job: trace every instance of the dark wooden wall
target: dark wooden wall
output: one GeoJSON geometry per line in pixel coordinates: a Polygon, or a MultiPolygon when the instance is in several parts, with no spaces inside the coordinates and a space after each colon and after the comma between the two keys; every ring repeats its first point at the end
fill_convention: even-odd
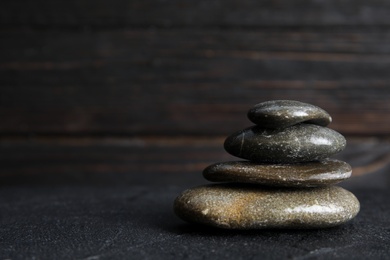
{"type": "Polygon", "coordinates": [[[390,2],[382,0],[365,1],[357,0],[276,0],[270,1],[248,0],[173,0],[169,1],[159,0],[61,0],[44,1],[1,0],[0,5],[0,134],[2,141],[2,152],[8,163],[31,165],[17,158],[17,148],[24,149],[19,138],[45,136],[38,143],[62,144],[61,138],[76,137],[91,138],[100,143],[103,137],[124,138],[137,138],[131,141],[136,146],[146,138],[155,142],[176,144],[175,137],[185,137],[180,145],[193,144],[192,138],[210,138],[211,142],[251,124],[246,118],[246,111],[254,104],[271,99],[296,99],[321,106],[332,114],[334,120],[331,127],[348,136],[367,136],[388,137],[390,130],[390,2]]]}
{"type": "Polygon", "coordinates": [[[143,135],[224,135],[237,129],[237,125],[249,125],[245,112],[254,104],[269,99],[296,99],[317,104],[330,112],[335,117],[332,127],[346,134],[388,135],[390,128],[390,20],[390,4],[386,1],[301,1],[235,1],[231,0],[197,1],[118,0],[108,1],[93,0],[43,1],[2,0],[0,4],[0,38],[1,134],[100,134],[143,135]]]}

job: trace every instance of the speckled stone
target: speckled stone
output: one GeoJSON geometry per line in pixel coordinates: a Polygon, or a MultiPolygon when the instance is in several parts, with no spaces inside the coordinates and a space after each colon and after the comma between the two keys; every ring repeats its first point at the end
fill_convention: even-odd
{"type": "Polygon", "coordinates": [[[257,126],[248,128],[233,134],[226,139],[224,145],[226,151],[235,156],[255,162],[274,163],[295,163],[325,159],[343,150],[346,145],[346,140],[342,135],[335,131],[328,128],[310,124],[299,124],[283,129],[276,130],[268,129],[264,129],[257,126]]]}
{"type": "Polygon", "coordinates": [[[350,165],[345,162],[333,159],[296,164],[257,164],[247,161],[237,161],[217,163],[209,166],[203,171],[203,175],[207,180],[215,182],[227,182],[248,183],[265,185],[270,186],[293,187],[311,187],[324,186],[338,183],[350,177],[352,170],[350,165]]]}
{"type": "Polygon", "coordinates": [[[296,229],[307,228],[323,228],[335,226],[342,224],[354,218],[359,211],[360,207],[359,202],[353,194],[343,188],[335,186],[329,186],[321,188],[301,189],[270,189],[241,185],[216,184],[212,185],[193,188],[183,192],[174,202],[174,211],[181,218],[186,221],[191,222],[229,229],[252,229],[275,228],[292,228],[296,229]]]}
{"type": "Polygon", "coordinates": [[[248,113],[248,118],[253,122],[263,128],[272,128],[270,129],[284,128],[304,122],[323,126],[327,126],[332,120],[331,116],[324,110],[316,106],[298,101],[288,100],[272,100],[255,105],[248,113]]]}

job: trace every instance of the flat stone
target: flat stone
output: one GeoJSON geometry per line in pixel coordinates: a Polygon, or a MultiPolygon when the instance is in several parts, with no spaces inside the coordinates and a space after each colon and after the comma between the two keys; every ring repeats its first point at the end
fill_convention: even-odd
{"type": "Polygon", "coordinates": [[[314,105],[292,100],[274,100],[256,104],[248,113],[248,118],[254,123],[261,126],[263,128],[269,128],[273,129],[284,128],[304,122],[323,126],[327,126],[332,120],[331,116],[324,110],[314,105]]]}
{"type": "Polygon", "coordinates": [[[233,134],[226,139],[224,145],[226,151],[235,156],[255,162],[274,163],[295,163],[325,159],[343,150],[346,145],[346,140],[342,135],[335,131],[328,128],[310,124],[299,124],[283,129],[276,130],[270,129],[266,129],[256,126],[248,128],[233,134]]]}
{"type": "Polygon", "coordinates": [[[333,159],[296,164],[258,164],[247,161],[237,161],[217,163],[209,166],[203,171],[203,175],[207,180],[215,182],[227,182],[248,183],[272,186],[291,187],[311,187],[324,186],[338,183],[350,177],[352,170],[350,165],[345,162],[333,159]]]}
{"type": "Polygon", "coordinates": [[[353,194],[343,188],[335,186],[329,186],[320,188],[298,189],[268,189],[251,186],[227,184],[218,184],[193,188],[183,192],[174,202],[174,210],[177,215],[185,221],[229,229],[253,229],[276,228],[291,228],[295,229],[312,228],[325,228],[340,225],[350,220],[356,216],[360,208],[359,202],[353,194]]]}

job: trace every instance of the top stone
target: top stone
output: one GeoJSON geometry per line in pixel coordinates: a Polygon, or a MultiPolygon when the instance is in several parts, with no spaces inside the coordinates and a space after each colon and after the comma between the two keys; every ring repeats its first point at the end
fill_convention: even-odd
{"type": "Polygon", "coordinates": [[[326,127],[332,120],[331,116],[324,110],[314,105],[292,100],[273,100],[257,104],[248,111],[248,118],[254,123],[261,126],[262,128],[277,129],[281,129],[301,123],[308,123],[326,127]]]}

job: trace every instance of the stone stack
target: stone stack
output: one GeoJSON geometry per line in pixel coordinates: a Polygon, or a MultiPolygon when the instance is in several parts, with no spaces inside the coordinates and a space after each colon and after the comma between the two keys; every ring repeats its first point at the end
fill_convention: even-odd
{"type": "Polygon", "coordinates": [[[346,140],[341,134],[326,127],[331,121],[330,114],[316,106],[296,101],[276,100],[258,104],[248,111],[248,117],[256,125],[233,134],[226,139],[224,146],[226,151],[233,155],[246,160],[213,164],[205,169],[203,175],[209,181],[224,183],[197,187],[184,191],[174,202],[175,213],[185,221],[209,225],[222,228],[235,229],[289,228],[324,228],[340,225],[354,218],[361,208],[359,202],[353,194],[341,187],[330,186],[351,177],[351,167],[345,162],[328,158],[346,148],[346,140]]]}

